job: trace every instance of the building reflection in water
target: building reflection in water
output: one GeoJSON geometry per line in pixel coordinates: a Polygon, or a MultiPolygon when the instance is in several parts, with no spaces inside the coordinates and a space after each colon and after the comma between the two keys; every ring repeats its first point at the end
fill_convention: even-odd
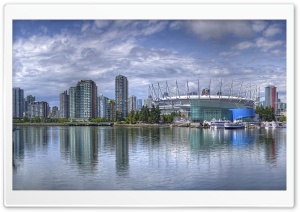
{"type": "Polygon", "coordinates": [[[126,175],[128,174],[129,164],[129,157],[128,138],[128,131],[126,128],[122,127],[123,128],[118,128],[115,130],[116,146],[116,170],[118,175],[126,175]]]}
{"type": "Polygon", "coordinates": [[[49,135],[47,132],[47,128],[42,126],[38,126],[36,127],[20,127],[20,129],[13,131],[13,166],[16,167],[20,165],[25,157],[25,151],[27,155],[29,157],[33,157],[37,152],[46,153],[47,151],[48,145],[49,135]]]}
{"type": "Polygon", "coordinates": [[[199,153],[198,151],[204,152],[202,154],[210,155],[210,152],[221,148],[225,150],[234,150],[231,148],[244,149],[249,149],[249,153],[258,155],[264,152],[266,161],[270,163],[276,163],[277,155],[278,150],[276,144],[276,140],[285,140],[283,139],[277,139],[274,132],[275,129],[266,129],[262,128],[260,129],[254,129],[228,130],[220,129],[216,130],[208,129],[191,129],[189,134],[191,152],[199,153]],[[262,145],[266,151],[261,151],[262,145]]]}
{"type": "Polygon", "coordinates": [[[95,127],[75,126],[77,127],[70,127],[62,128],[60,134],[60,147],[61,155],[64,159],[68,160],[69,159],[71,163],[77,163],[78,167],[84,170],[89,169],[96,170],[98,162],[98,145],[97,132],[95,127]]]}
{"type": "Polygon", "coordinates": [[[191,151],[202,151],[205,153],[209,154],[209,150],[213,148],[215,148],[220,145],[224,145],[224,141],[228,140],[228,135],[225,135],[224,130],[200,129],[192,129],[191,128],[189,137],[190,141],[190,145],[191,151]]]}
{"type": "Polygon", "coordinates": [[[178,165],[184,162],[188,164],[190,159],[194,157],[199,161],[204,163],[209,159],[222,163],[226,157],[231,161],[235,158],[243,157],[244,161],[256,158],[255,162],[262,160],[266,161],[270,166],[276,166],[283,159],[278,159],[279,151],[284,151],[286,138],[285,130],[281,133],[280,129],[265,129],[225,130],[202,129],[190,128],[156,128],[98,127],[86,127],[82,126],[72,127],[50,127],[36,126],[34,127],[22,127],[18,130],[13,131],[13,164],[15,168],[22,165],[24,158],[34,158],[37,154],[45,155],[50,154],[52,150],[55,146],[59,147],[59,152],[65,163],[78,167],[81,170],[98,170],[108,164],[110,168],[104,170],[110,173],[114,165],[118,176],[123,176],[128,175],[130,166],[134,167],[137,164],[136,159],[145,160],[148,166],[159,167],[165,165],[178,165]],[[98,163],[102,161],[103,165],[98,163]],[[138,154],[143,151],[142,155],[138,154]]]}
{"type": "Polygon", "coordinates": [[[277,158],[277,148],[276,141],[280,140],[276,138],[275,133],[274,133],[276,129],[272,129],[272,128],[270,129],[261,129],[261,131],[265,131],[263,137],[261,137],[261,142],[267,143],[266,144],[265,148],[266,156],[266,160],[272,164],[276,164],[277,158]]]}

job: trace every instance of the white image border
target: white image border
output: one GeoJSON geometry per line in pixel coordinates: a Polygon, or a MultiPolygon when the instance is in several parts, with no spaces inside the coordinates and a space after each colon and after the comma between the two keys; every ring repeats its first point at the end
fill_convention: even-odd
{"type": "Polygon", "coordinates": [[[4,8],[4,100],[4,123],[8,123],[4,126],[4,170],[4,203],[6,207],[292,207],[294,203],[294,82],[294,6],[290,4],[196,4],[191,4],[7,4],[4,8]],[[12,35],[12,20],[24,20],[26,19],[46,20],[50,19],[57,20],[67,19],[74,20],[85,20],[105,19],[109,20],[124,19],[130,19],[134,20],[141,19],[192,20],[190,19],[223,20],[287,20],[287,98],[288,112],[287,119],[289,123],[287,130],[287,189],[283,191],[13,191],[12,186],[12,147],[11,143],[12,139],[12,107],[12,35]]]}

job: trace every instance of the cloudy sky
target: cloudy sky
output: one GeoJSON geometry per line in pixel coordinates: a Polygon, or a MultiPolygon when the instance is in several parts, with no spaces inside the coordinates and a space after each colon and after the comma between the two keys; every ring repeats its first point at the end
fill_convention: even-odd
{"type": "Polygon", "coordinates": [[[142,99],[147,98],[149,84],[168,81],[168,83],[192,81],[199,80],[201,85],[209,84],[209,79],[215,82],[223,81],[227,82],[231,81],[256,84],[260,87],[262,98],[264,94],[264,87],[268,85],[276,86],[281,100],[286,102],[286,22],[271,20],[227,21],[223,20],[215,21],[204,20],[164,21],[155,20],[145,21],[133,21],[121,20],[117,21],[99,20],[84,21],[58,20],[53,21],[27,20],[13,21],[13,87],[19,87],[24,89],[25,95],[34,95],[37,101],[48,101],[51,107],[59,105],[59,94],[73,86],[83,79],[91,79],[96,82],[98,89],[98,95],[102,94],[114,100],[114,80],[116,75],[120,74],[126,76],[129,82],[129,95],[134,95],[142,99]]]}

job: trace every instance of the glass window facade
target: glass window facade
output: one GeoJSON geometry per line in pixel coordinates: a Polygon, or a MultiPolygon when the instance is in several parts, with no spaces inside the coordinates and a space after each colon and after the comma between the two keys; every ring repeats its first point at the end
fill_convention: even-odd
{"type": "Polygon", "coordinates": [[[191,104],[189,117],[191,122],[202,122],[205,120],[209,121],[213,119],[213,118],[218,119],[225,119],[233,121],[237,118],[254,117],[255,115],[254,109],[249,107],[250,108],[245,108],[245,105],[241,103],[235,102],[237,101],[232,102],[228,101],[228,102],[224,101],[214,100],[203,100],[200,99],[196,100],[191,100],[191,104]]]}

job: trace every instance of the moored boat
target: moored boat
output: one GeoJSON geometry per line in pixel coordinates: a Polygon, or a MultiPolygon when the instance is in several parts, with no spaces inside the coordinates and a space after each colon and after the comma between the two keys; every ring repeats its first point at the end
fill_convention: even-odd
{"type": "Polygon", "coordinates": [[[213,119],[212,118],[210,127],[213,128],[217,129],[220,128],[224,128],[224,127],[226,123],[230,123],[230,121],[225,119],[220,120],[222,119],[216,120],[217,119],[213,119]]]}
{"type": "Polygon", "coordinates": [[[266,129],[272,128],[275,129],[273,128],[278,128],[279,126],[279,124],[274,121],[270,122],[265,122],[264,124],[266,129]]]}
{"type": "Polygon", "coordinates": [[[245,127],[245,125],[241,122],[227,122],[229,123],[225,123],[224,126],[225,129],[244,129],[245,127]]]}
{"type": "Polygon", "coordinates": [[[272,128],[278,128],[279,127],[278,123],[277,123],[274,121],[272,121],[271,126],[272,124],[272,128]]]}

